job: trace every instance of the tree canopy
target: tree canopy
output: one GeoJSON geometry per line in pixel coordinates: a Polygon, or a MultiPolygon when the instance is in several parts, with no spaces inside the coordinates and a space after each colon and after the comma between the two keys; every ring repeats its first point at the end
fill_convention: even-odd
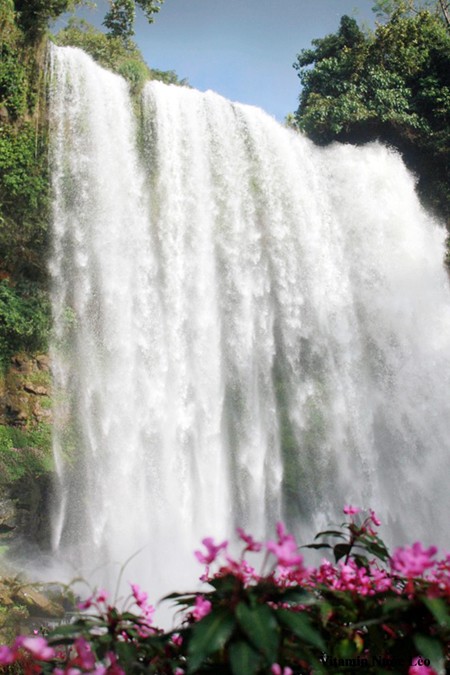
{"type": "Polygon", "coordinates": [[[298,71],[303,87],[300,97],[300,104],[295,114],[297,125],[315,141],[323,144],[335,140],[362,142],[377,139],[390,143],[402,152],[407,163],[420,176],[419,189],[429,205],[446,218],[450,219],[450,37],[446,16],[448,4],[442,1],[424,4],[408,0],[379,0],[373,8],[386,22],[378,24],[374,33],[363,32],[353,18],[343,15],[337,32],[312,41],[313,48],[300,51],[294,66],[298,71]]]}
{"type": "MultiPolygon", "coordinates": [[[[72,11],[77,5],[89,4],[88,0],[14,0],[14,8],[18,19],[18,23],[27,34],[37,36],[47,29],[48,22],[57,18],[65,12],[72,11]]],[[[108,30],[108,35],[125,39],[131,38],[134,34],[134,26],[136,10],[136,6],[142,9],[149,23],[153,22],[154,16],[160,9],[165,0],[109,0],[110,10],[106,13],[103,23],[108,30]]]]}
{"type": "Polygon", "coordinates": [[[108,30],[109,34],[115,37],[130,38],[134,35],[134,26],[136,6],[140,7],[143,11],[149,23],[153,22],[155,13],[159,12],[164,0],[110,0],[111,7],[106,15],[103,23],[108,30]]]}

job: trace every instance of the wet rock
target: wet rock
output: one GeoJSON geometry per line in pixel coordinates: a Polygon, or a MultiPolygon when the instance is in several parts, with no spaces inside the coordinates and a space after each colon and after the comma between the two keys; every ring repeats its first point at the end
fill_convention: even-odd
{"type": "Polygon", "coordinates": [[[17,524],[17,515],[16,504],[14,500],[6,498],[2,498],[4,499],[0,499],[0,534],[3,533],[8,532],[16,528],[17,524]]]}
{"type": "Polygon", "coordinates": [[[51,422],[51,381],[49,357],[43,354],[34,356],[18,354],[12,358],[12,365],[4,378],[0,378],[0,424],[9,425],[28,428],[41,422],[51,422]]]}
{"type": "Polygon", "coordinates": [[[37,616],[49,618],[63,618],[65,615],[65,610],[62,604],[48,598],[42,593],[32,586],[24,586],[17,590],[13,596],[13,600],[25,606],[31,616],[37,616]]]}
{"type": "Polygon", "coordinates": [[[45,372],[50,372],[50,359],[48,355],[37,355],[35,358],[38,369],[45,372]]]}
{"type": "Polygon", "coordinates": [[[24,383],[23,388],[26,392],[40,396],[48,396],[49,392],[48,388],[40,385],[35,385],[28,383],[24,383]]]}

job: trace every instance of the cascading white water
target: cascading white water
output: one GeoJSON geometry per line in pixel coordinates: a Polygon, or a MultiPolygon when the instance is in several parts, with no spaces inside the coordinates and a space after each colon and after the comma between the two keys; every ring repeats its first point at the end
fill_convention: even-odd
{"type": "Polygon", "coordinates": [[[395,153],[379,145],[318,148],[257,109],[229,102],[217,95],[153,82],[145,85],[139,123],[124,80],[102,69],[76,48],[51,49],[51,115],[54,200],[53,254],[51,260],[55,337],[52,355],[57,396],[55,447],[60,481],[53,541],[84,573],[99,565],[104,584],[116,580],[119,568],[106,571],[106,562],[121,564],[139,550],[126,574],[157,596],[171,584],[180,588],[193,585],[192,550],[203,536],[227,537],[238,523],[262,535],[282,516],[307,542],[313,528],[339,518],[344,501],[377,509],[396,542],[420,538],[448,543],[450,494],[447,483],[450,472],[450,288],[442,263],[444,231],[422,210],[414,191],[414,180],[395,153]]]}

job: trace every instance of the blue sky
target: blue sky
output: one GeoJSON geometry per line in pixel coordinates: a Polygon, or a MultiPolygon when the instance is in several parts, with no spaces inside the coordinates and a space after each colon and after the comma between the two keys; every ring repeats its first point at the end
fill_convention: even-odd
{"type": "MultiPolygon", "coordinates": [[[[166,0],[154,23],[150,26],[139,12],[135,38],[149,66],[163,70],[175,70],[180,78],[187,77],[191,85],[201,90],[211,89],[230,99],[259,106],[282,122],[287,113],[296,110],[300,84],[296,71],[292,67],[297,53],[303,48],[309,47],[312,39],[335,31],[343,14],[353,15],[361,25],[374,26],[374,14],[370,11],[375,0],[166,0]]],[[[84,9],[83,14],[87,20],[99,24],[107,8],[107,0],[98,0],[96,11],[84,9]]]]}

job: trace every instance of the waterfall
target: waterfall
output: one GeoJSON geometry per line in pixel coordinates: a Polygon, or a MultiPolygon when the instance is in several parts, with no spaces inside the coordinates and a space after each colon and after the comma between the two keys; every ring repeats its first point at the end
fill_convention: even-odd
{"type": "Polygon", "coordinates": [[[282,517],[306,544],[315,528],[339,520],[344,502],[375,508],[386,525],[386,538],[399,544],[421,538],[443,544],[449,540],[450,474],[450,287],[443,265],[445,231],[418,203],[414,181],[395,152],[378,144],[319,148],[255,108],[230,102],[215,94],[150,81],[144,88],[138,116],[124,79],[101,68],[77,48],[52,48],[50,106],[54,202],[53,247],[50,263],[54,319],[52,358],[56,393],[54,442],[58,476],[54,514],[54,545],[80,571],[99,568],[102,583],[114,584],[120,566],[133,554],[125,575],[159,597],[159,589],[189,588],[200,573],[191,553],[203,536],[229,537],[237,523],[262,536],[282,517]]]}

